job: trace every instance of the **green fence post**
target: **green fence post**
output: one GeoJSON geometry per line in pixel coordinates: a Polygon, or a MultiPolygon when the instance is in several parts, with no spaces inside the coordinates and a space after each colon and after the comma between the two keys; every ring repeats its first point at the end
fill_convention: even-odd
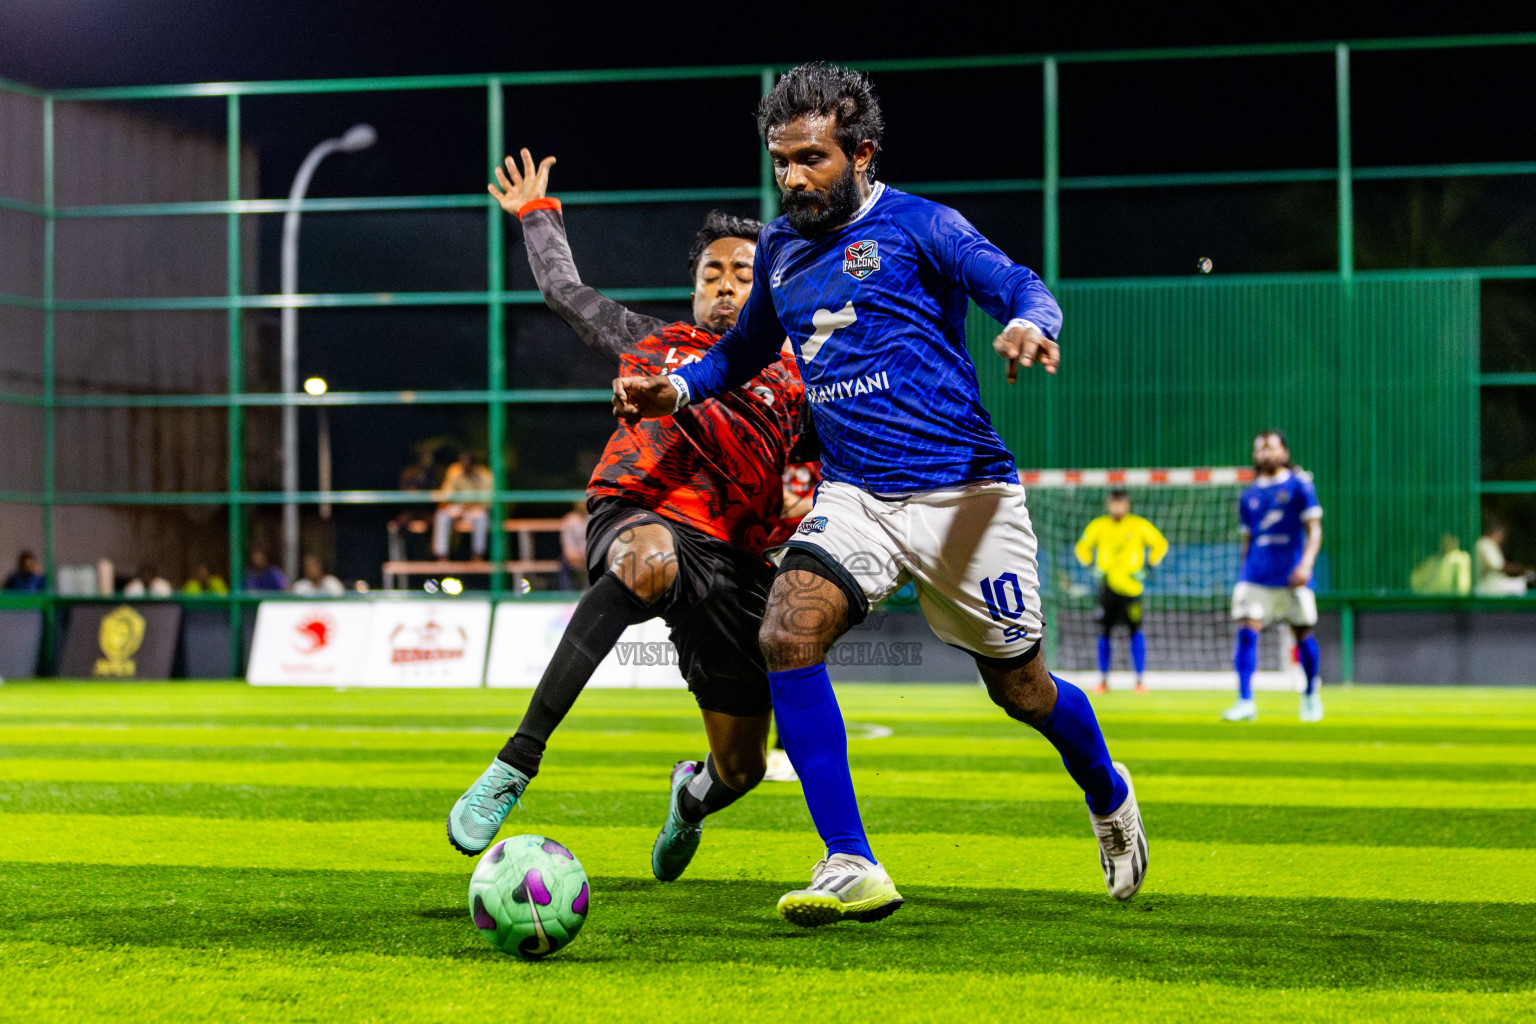
{"type": "Polygon", "coordinates": [[[1058,68],[1056,58],[1048,56],[1042,64],[1044,92],[1043,242],[1043,277],[1048,289],[1056,290],[1060,275],[1059,228],[1059,197],[1060,183],[1059,150],[1059,101],[1058,68]]]}
{"type": "MultiPolygon", "coordinates": [[[[767,152],[765,143],[759,142],[760,167],[759,198],[759,220],[765,225],[779,215],[779,192],[771,158],[767,152]]],[[[765,97],[771,92],[775,84],[776,76],[773,67],[763,67],[760,72],[760,94],[765,97]]]]}
{"type": "MultiPolygon", "coordinates": [[[[228,571],[229,594],[227,608],[229,631],[229,670],[231,679],[243,677],[243,606],[238,599],[243,587],[245,535],[245,510],[238,497],[243,488],[243,407],[237,400],[243,389],[243,357],[242,312],[237,302],[233,302],[227,312],[227,391],[230,399],[227,410],[228,455],[227,459],[228,571]]],[[[236,203],[240,198],[240,106],[238,94],[226,96],[226,153],[227,199],[236,203]]],[[[238,300],[243,290],[240,236],[240,214],[231,210],[226,217],[226,292],[232,300],[238,300]]]]}
{"type": "MultiPolygon", "coordinates": [[[[1058,287],[1060,276],[1059,202],[1060,182],[1059,149],[1059,99],[1058,66],[1055,57],[1047,57],[1042,64],[1043,86],[1043,259],[1043,278],[1047,287],[1054,292],[1058,287]]],[[[1045,464],[1055,465],[1056,420],[1053,382],[1048,382],[1043,393],[1045,446],[1041,453],[1045,464]]],[[[1046,618],[1045,637],[1047,647],[1056,647],[1059,642],[1059,628],[1056,615],[1046,618]]],[[[1055,603],[1058,611],[1064,607],[1058,599],[1055,603]]],[[[1049,583],[1043,589],[1049,593],[1049,583]]]]}
{"type": "MultiPolygon", "coordinates": [[[[492,394],[488,407],[488,461],[494,488],[490,509],[489,558],[491,562],[490,589],[493,598],[500,596],[505,587],[506,537],[504,529],[505,505],[500,496],[506,485],[506,461],[504,455],[506,432],[505,406],[500,396],[506,385],[504,289],[505,285],[504,214],[498,203],[487,197],[488,259],[487,291],[488,327],[488,389],[492,394]]],[[[487,142],[488,174],[492,175],[504,156],[504,88],[500,79],[494,78],[487,83],[487,142]]]]}
{"type": "Polygon", "coordinates": [[[53,96],[47,95],[43,102],[43,202],[45,214],[44,226],[42,279],[43,329],[42,374],[44,426],[43,447],[43,563],[47,582],[42,660],[44,673],[56,672],[59,617],[57,585],[58,580],[53,519],[56,493],[55,308],[56,193],[55,188],[55,110],[53,96]]]}
{"type": "Polygon", "coordinates": [[[1340,664],[1341,683],[1352,684],[1355,678],[1354,644],[1355,640],[1355,617],[1353,604],[1346,600],[1340,607],[1340,664]]]}
{"type": "Polygon", "coordinates": [[[1339,247],[1338,264],[1340,277],[1347,282],[1352,279],[1354,271],[1353,215],[1352,186],[1353,177],[1351,136],[1350,57],[1349,47],[1341,43],[1336,47],[1335,56],[1337,143],[1338,243],[1339,247]]]}

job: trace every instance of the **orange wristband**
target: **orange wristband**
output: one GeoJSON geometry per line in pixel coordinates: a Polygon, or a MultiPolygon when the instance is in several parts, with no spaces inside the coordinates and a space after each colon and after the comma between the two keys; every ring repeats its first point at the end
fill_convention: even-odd
{"type": "Polygon", "coordinates": [[[531,200],[520,207],[518,211],[519,219],[531,211],[545,209],[560,211],[562,207],[559,199],[551,197],[545,197],[531,200]]]}

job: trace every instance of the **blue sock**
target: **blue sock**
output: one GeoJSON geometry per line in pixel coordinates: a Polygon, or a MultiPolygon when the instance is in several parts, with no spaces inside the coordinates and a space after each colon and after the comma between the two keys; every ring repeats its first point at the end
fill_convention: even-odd
{"type": "Polygon", "coordinates": [[[1298,644],[1298,654],[1300,663],[1306,677],[1306,694],[1311,695],[1316,695],[1318,688],[1318,680],[1320,652],[1316,638],[1310,634],[1298,644]]]}
{"type": "Polygon", "coordinates": [[[1144,673],[1146,664],[1146,645],[1144,635],[1138,630],[1131,634],[1130,647],[1133,664],[1138,678],[1144,673]]]}
{"type": "Polygon", "coordinates": [[[1253,695],[1252,688],[1252,678],[1257,667],[1259,634],[1251,629],[1244,627],[1238,630],[1234,655],[1234,664],[1239,680],[1239,697],[1244,700],[1251,700],[1253,695]]]}
{"type": "Polygon", "coordinates": [[[1068,772],[1084,791],[1088,807],[1096,814],[1109,813],[1123,802],[1128,792],[1125,782],[1114,769],[1091,705],[1081,688],[1052,675],[1058,691],[1056,705],[1045,721],[1036,728],[1058,751],[1068,772]]]}
{"type": "Polygon", "coordinates": [[[779,736],[800,780],[809,811],[829,854],[843,852],[875,860],[862,824],[850,774],[845,726],[824,663],[808,667],[768,673],[779,736]]]}
{"type": "Polygon", "coordinates": [[[1101,675],[1108,675],[1111,663],[1111,641],[1109,636],[1101,636],[1098,640],[1097,650],[1098,664],[1101,675]]]}

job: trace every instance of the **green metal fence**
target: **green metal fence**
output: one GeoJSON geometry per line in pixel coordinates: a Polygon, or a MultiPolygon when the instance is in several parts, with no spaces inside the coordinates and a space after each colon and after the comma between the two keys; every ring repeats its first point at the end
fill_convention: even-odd
{"type": "MultiPolygon", "coordinates": [[[[1061,379],[1005,390],[984,360],[990,404],[1022,460],[1038,466],[1233,463],[1231,430],[1248,431],[1250,410],[1235,418],[1227,400],[1237,387],[1270,419],[1299,425],[1337,526],[1338,583],[1363,592],[1401,590],[1403,560],[1427,530],[1470,529],[1477,492],[1536,494],[1536,482],[1477,480],[1477,388],[1536,385],[1536,373],[1477,374],[1477,283],[1491,278],[1536,278],[1533,265],[1356,271],[1354,189],[1359,181],[1536,175],[1536,161],[1356,167],[1352,155],[1351,54],[1365,52],[1536,46],[1536,32],[1527,34],[866,62],[871,73],[1039,69],[1044,108],[1020,120],[1043,131],[1043,164],[997,179],[900,183],[910,191],[937,197],[970,194],[1015,195],[1021,204],[1040,204],[1043,277],[1064,299],[1069,357],[1061,379]],[[1332,56],[1337,146],[1334,164],[1315,168],[1080,176],[1061,174],[1061,67],[1074,64],[1308,56],[1332,56]],[[1187,281],[1061,279],[1061,209],[1063,192],[1331,182],[1336,187],[1338,260],[1333,272],[1187,281]],[[1179,373],[1196,373],[1218,393],[1195,392],[1179,373]],[[1184,331],[1197,322],[1209,329],[1190,344],[1184,331]],[[1111,366],[1142,383],[1128,389],[1111,366]],[[1122,425],[1110,435],[1096,414],[1122,425]]],[[[242,198],[240,176],[242,102],[246,97],[407,90],[476,90],[485,96],[485,170],[502,158],[507,100],[522,88],[647,82],[744,80],[768,90],[781,66],[721,66],[45,90],[0,81],[0,88],[42,102],[42,200],[0,196],[0,209],[37,218],[43,224],[38,294],[0,294],[0,305],[42,312],[42,393],[0,395],[0,404],[40,409],[44,420],[41,490],[0,492],[0,500],[41,506],[44,559],[53,567],[53,509],[68,504],[211,504],[228,508],[229,575],[239,588],[249,507],[286,501],[284,493],[246,490],[242,457],[247,409],[265,406],[389,405],[410,402],[482,406],[487,411],[489,461],[497,483],[492,523],[508,502],[570,500],[580,492],[508,490],[503,460],[507,405],[605,400],[605,392],[509,389],[505,355],[506,309],[541,302],[536,292],[508,290],[503,213],[482,194],[306,199],[305,212],[484,209],[486,218],[485,287],[476,291],[254,295],[241,288],[243,218],[285,211],[285,200],[242,198]],[[483,306],[488,318],[486,386],[478,391],[256,394],[246,391],[242,311],[297,307],[483,306]],[[65,206],[55,196],[55,114],[59,104],[223,97],[229,172],[222,200],[65,206]],[[124,407],[223,407],[230,452],[225,489],[209,493],[70,494],[56,487],[55,422],[60,409],[124,407]],[[227,314],[227,392],[201,395],[67,396],[58,393],[54,370],[55,317],[62,312],[108,310],[217,310],[227,314]],[[221,294],[136,298],[60,298],[55,291],[57,231],[69,219],[222,215],[227,239],[226,282],[221,294]]],[[[765,220],[777,213],[777,190],[765,156],[756,182],[711,189],[560,192],[566,205],[757,200],[765,220]]],[[[408,491],[301,492],[300,503],[377,504],[420,500],[408,491]]],[[[681,300],[687,288],[609,289],[621,301],[681,300]]],[[[255,599],[237,591],[228,598],[232,636],[239,636],[241,606],[255,599]]],[[[505,537],[493,529],[491,561],[504,560],[505,537]]],[[[490,580],[493,595],[506,591],[500,572],[490,580]]],[[[240,670],[239,644],[233,644],[230,671],[240,670]]]]}
{"type": "Polygon", "coordinates": [[[986,404],[1022,465],[1043,468],[1230,465],[1242,461],[1254,433],[1280,424],[1291,434],[1295,458],[1314,474],[1326,510],[1331,589],[1358,592],[1406,589],[1410,568],[1437,550],[1441,534],[1476,535],[1478,523],[1477,279],[1468,275],[1437,280],[1181,280],[1119,284],[1063,282],[1058,288],[1072,338],[1058,376],[1026,375],[1010,388],[999,360],[981,358],[991,335],[985,322],[973,329],[986,404]]]}

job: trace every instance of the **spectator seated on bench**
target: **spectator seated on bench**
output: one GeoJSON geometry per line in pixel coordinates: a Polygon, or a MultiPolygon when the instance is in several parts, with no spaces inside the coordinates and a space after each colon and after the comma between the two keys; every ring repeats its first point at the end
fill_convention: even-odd
{"type": "Polygon", "coordinates": [[[450,552],[450,542],[454,525],[468,523],[472,534],[472,557],[481,561],[486,555],[489,529],[489,501],[494,484],[489,469],[479,462],[471,451],[464,451],[446,473],[442,485],[435,496],[440,503],[434,518],[432,553],[438,560],[447,560],[450,552]]]}

